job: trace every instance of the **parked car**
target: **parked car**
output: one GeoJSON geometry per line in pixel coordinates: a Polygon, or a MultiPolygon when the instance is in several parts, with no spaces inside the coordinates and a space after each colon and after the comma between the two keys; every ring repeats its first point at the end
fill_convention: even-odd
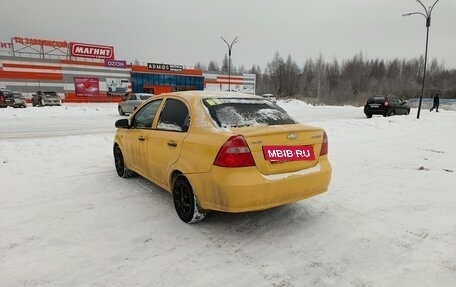
{"type": "Polygon", "coordinates": [[[369,98],[366,103],[364,107],[364,112],[367,118],[371,118],[374,114],[386,116],[401,115],[408,115],[410,112],[410,107],[406,102],[395,96],[389,95],[377,95],[369,98]]]}
{"type": "Polygon", "coordinates": [[[22,95],[22,93],[15,91],[13,91],[14,102],[15,102],[13,106],[15,108],[26,108],[27,106],[26,98],[22,95]]]}
{"type": "Polygon", "coordinates": [[[60,97],[56,92],[52,91],[38,91],[38,92],[32,95],[32,105],[35,106],[61,106],[62,102],[60,97]]]}
{"type": "Polygon", "coordinates": [[[9,106],[13,107],[15,103],[13,94],[10,90],[2,88],[0,88],[0,108],[5,108],[9,106]]]}
{"type": "Polygon", "coordinates": [[[116,123],[117,131],[114,138],[113,152],[116,171],[119,176],[125,178],[135,174],[139,174],[172,194],[175,209],[182,222],[193,223],[203,219],[207,211],[240,212],[262,210],[304,199],[327,191],[331,176],[332,170],[328,157],[328,139],[324,129],[296,122],[287,112],[274,103],[259,96],[230,92],[187,91],[163,94],[151,98],[138,107],[129,118],[119,119],[116,123]]]}
{"type": "Polygon", "coordinates": [[[134,93],[127,95],[123,100],[123,101],[118,104],[118,111],[120,115],[130,114],[141,104],[146,100],[155,95],[147,93],[146,93],[134,93]]]}

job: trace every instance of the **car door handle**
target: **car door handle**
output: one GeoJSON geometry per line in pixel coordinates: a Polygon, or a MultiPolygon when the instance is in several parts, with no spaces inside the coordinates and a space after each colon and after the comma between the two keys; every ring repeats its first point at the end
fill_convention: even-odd
{"type": "Polygon", "coordinates": [[[168,146],[176,147],[177,145],[177,143],[173,141],[170,141],[166,144],[168,144],[168,146]]]}
{"type": "Polygon", "coordinates": [[[138,140],[143,141],[145,141],[145,138],[142,136],[140,136],[139,135],[138,140]]]}

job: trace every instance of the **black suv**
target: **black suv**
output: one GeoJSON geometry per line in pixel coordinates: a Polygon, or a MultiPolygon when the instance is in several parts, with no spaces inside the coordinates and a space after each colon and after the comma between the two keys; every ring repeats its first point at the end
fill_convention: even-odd
{"type": "Polygon", "coordinates": [[[13,93],[9,90],[1,88],[0,89],[0,108],[5,108],[9,106],[13,107],[15,104],[13,93]]]}
{"type": "Polygon", "coordinates": [[[389,95],[377,95],[369,98],[366,103],[364,107],[364,112],[367,118],[371,118],[374,114],[386,116],[401,115],[408,115],[410,112],[410,107],[406,102],[395,96],[389,95]]]}

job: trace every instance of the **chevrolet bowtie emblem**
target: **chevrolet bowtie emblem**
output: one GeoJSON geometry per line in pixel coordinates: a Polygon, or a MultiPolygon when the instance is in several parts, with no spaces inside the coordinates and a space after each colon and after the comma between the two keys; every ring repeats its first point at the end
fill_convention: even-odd
{"type": "Polygon", "coordinates": [[[291,140],[295,140],[297,137],[297,135],[292,133],[293,134],[290,134],[286,137],[291,140]]]}

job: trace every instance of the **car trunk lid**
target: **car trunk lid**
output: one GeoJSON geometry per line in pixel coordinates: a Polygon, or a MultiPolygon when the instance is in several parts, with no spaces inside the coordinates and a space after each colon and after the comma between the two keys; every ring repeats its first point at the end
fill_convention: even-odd
{"type": "Polygon", "coordinates": [[[297,124],[285,125],[258,127],[251,128],[247,127],[232,129],[233,132],[238,132],[243,135],[249,147],[255,162],[257,168],[261,173],[266,175],[283,173],[296,171],[313,167],[318,163],[318,161],[323,140],[323,130],[315,127],[297,124]]]}

